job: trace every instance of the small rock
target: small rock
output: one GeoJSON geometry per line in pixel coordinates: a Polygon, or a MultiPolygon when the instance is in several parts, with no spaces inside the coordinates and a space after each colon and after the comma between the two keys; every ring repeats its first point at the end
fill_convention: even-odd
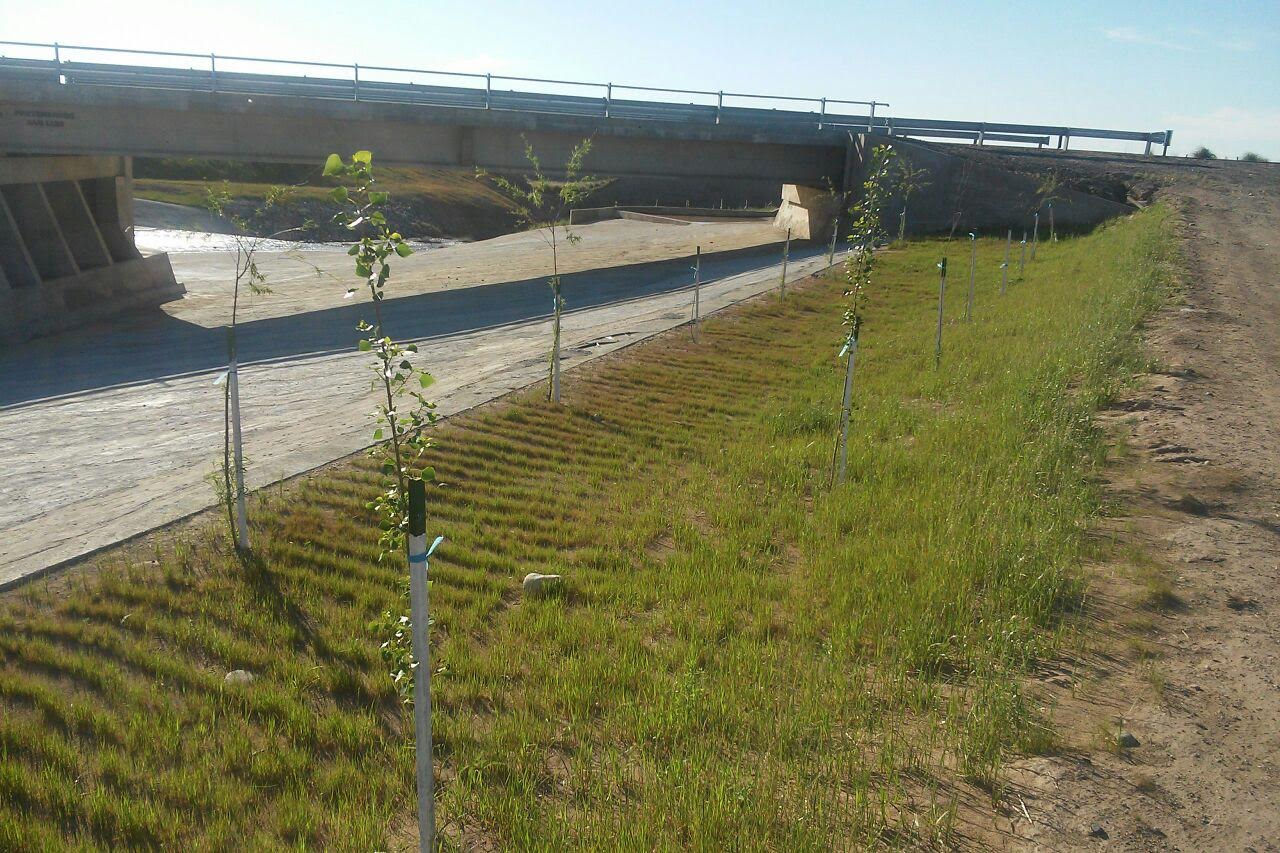
{"type": "Polygon", "coordinates": [[[1108,839],[1109,835],[1103,826],[1099,824],[1093,824],[1088,832],[1089,837],[1104,840],[1108,839]]]}
{"type": "Polygon", "coordinates": [[[1139,746],[1140,742],[1134,735],[1126,731],[1120,734],[1117,740],[1118,745],[1122,748],[1134,748],[1139,746]]]}
{"type": "Polygon", "coordinates": [[[543,597],[561,587],[562,581],[562,576],[557,574],[542,574],[531,572],[524,577],[522,584],[524,594],[531,598],[543,597]]]}
{"type": "Polygon", "coordinates": [[[254,674],[246,670],[240,669],[229,671],[224,678],[224,684],[233,685],[240,685],[252,683],[257,678],[254,674]]]}

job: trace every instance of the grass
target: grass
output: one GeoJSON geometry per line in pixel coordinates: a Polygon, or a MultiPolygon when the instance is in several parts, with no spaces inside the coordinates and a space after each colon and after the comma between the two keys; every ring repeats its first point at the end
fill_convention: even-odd
{"type": "MultiPolygon", "coordinates": [[[[834,844],[944,845],[953,841],[958,783],[973,782],[998,795],[1002,757],[1052,747],[1053,735],[1020,684],[1032,663],[1054,653],[1083,591],[1078,569],[1101,497],[1095,480],[1107,448],[1090,415],[1141,364],[1134,330],[1167,288],[1168,216],[1159,208],[1040,249],[1037,261],[999,298],[1000,240],[981,240],[975,322],[962,322],[967,276],[953,278],[941,370],[932,369],[938,242],[914,242],[881,256],[857,372],[847,487],[827,487],[839,389],[839,282],[817,279],[706,321],[698,347],[681,330],[569,373],[563,407],[548,406],[538,388],[454,419],[440,430],[429,530],[448,537],[432,564],[433,651],[439,816],[447,846],[487,849],[828,849],[834,844]],[[564,573],[566,595],[523,602],[518,581],[528,571],[564,573]]],[[[0,600],[0,848],[155,846],[405,848],[414,844],[412,722],[398,703],[366,624],[399,604],[405,571],[376,561],[376,531],[364,506],[378,483],[374,462],[361,457],[254,497],[256,560],[242,568],[216,526],[156,538],[155,554],[122,551],[60,581],[33,584],[0,600]],[[252,685],[223,686],[230,669],[255,672],[252,685]]]]}

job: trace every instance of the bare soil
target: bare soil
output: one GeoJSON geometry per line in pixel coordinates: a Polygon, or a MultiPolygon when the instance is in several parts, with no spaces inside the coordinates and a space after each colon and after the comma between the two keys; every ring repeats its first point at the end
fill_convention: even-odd
{"type": "Polygon", "coordinates": [[[1018,849],[1221,850],[1280,850],[1280,499],[1280,204],[1280,165],[1056,154],[1019,160],[1021,165],[1059,168],[1078,180],[1130,180],[1172,204],[1179,213],[1184,246],[1183,297],[1153,320],[1146,334],[1153,366],[1101,421],[1116,435],[1117,450],[1108,469],[1107,488],[1117,507],[1102,536],[1119,542],[1107,563],[1093,567],[1091,611],[1078,656],[1043,674],[1034,688],[1062,735],[1059,752],[1016,762],[995,823],[974,832],[975,843],[1018,849]],[[1137,745],[1119,746],[1121,733],[1132,735],[1137,745]]]}

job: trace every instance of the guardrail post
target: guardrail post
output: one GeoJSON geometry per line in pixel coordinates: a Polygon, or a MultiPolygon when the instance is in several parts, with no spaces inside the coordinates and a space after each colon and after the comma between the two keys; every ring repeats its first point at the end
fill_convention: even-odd
{"type": "Polygon", "coordinates": [[[1160,156],[1167,156],[1172,134],[1172,130],[1166,130],[1164,134],[1164,139],[1162,155],[1160,156]]]}
{"type": "Polygon", "coordinates": [[[1070,140],[1070,134],[1069,132],[1064,135],[1063,140],[1063,151],[1069,150],[1070,140]]]}
{"type": "Polygon", "coordinates": [[[868,134],[872,133],[875,121],[875,114],[876,102],[872,101],[870,105],[867,130],[868,134]]]}
{"type": "Polygon", "coordinates": [[[1148,138],[1145,143],[1144,156],[1150,156],[1151,152],[1152,141],[1148,138]]]}
{"type": "Polygon", "coordinates": [[[211,72],[210,91],[215,92],[217,91],[216,84],[217,80],[216,63],[216,57],[214,53],[210,53],[210,68],[211,72]]]}
{"type": "Polygon", "coordinates": [[[485,109],[491,109],[491,95],[492,91],[491,86],[491,73],[486,73],[485,76],[486,80],[485,101],[485,109]]]}
{"type": "Polygon", "coordinates": [[[718,126],[721,122],[724,92],[720,91],[718,95],[716,114],[716,118],[715,122],[718,126]]]}
{"type": "Polygon", "coordinates": [[[359,75],[359,67],[358,63],[353,63],[353,69],[354,73],[353,82],[353,101],[359,101],[359,86],[360,82],[359,75]]]}
{"type": "Polygon", "coordinates": [[[611,82],[606,85],[606,94],[604,106],[604,117],[607,118],[610,116],[610,109],[612,89],[612,84],[611,82]]]}
{"type": "Polygon", "coordinates": [[[824,124],[827,99],[824,97],[820,99],[821,103],[821,107],[818,125],[818,129],[821,130],[824,124]]]}
{"type": "Polygon", "coordinates": [[[985,143],[985,124],[980,126],[979,131],[977,138],[977,145],[982,147],[985,143]]]}
{"type": "Polygon", "coordinates": [[[56,70],[56,76],[60,84],[62,81],[60,51],[60,46],[58,42],[54,42],[53,45],[56,70]]]}

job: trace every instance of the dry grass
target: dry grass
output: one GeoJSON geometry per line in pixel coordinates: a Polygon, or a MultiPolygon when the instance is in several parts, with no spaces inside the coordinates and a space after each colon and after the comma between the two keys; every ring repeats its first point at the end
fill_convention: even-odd
{"type": "MultiPolygon", "coordinates": [[[[946,845],[956,811],[950,781],[967,778],[997,792],[1001,755],[1053,742],[1018,686],[1027,667],[1056,649],[1061,615],[1079,600],[1078,564],[1099,498],[1093,478],[1105,452],[1089,415],[1138,364],[1133,329],[1164,288],[1165,215],[1156,209],[1086,237],[1044,245],[1024,280],[998,298],[999,241],[981,241],[977,320],[962,323],[964,283],[953,287],[942,370],[932,370],[935,241],[886,252],[873,294],[857,380],[848,485],[832,491],[826,483],[838,395],[839,284],[821,279],[707,321],[699,347],[679,331],[571,373],[562,407],[548,406],[537,389],[455,419],[440,430],[430,530],[448,537],[432,566],[434,694],[440,814],[447,846],[482,849],[655,848],[813,849],[870,844],[946,845]],[[537,603],[519,600],[519,580],[528,570],[566,574],[569,594],[537,603]]],[[[413,844],[411,727],[384,673],[368,622],[401,602],[404,569],[376,561],[376,532],[363,505],[378,484],[375,463],[361,457],[256,497],[251,512],[258,558],[241,567],[217,532],[193,533],[147,560],[107,556],[100,571],[0,598],[0,847],[131,846],[382,849],[413,844]],[[259,675],[251,686],[223,687],[223,674],[242,667],[259,675]]]]}

